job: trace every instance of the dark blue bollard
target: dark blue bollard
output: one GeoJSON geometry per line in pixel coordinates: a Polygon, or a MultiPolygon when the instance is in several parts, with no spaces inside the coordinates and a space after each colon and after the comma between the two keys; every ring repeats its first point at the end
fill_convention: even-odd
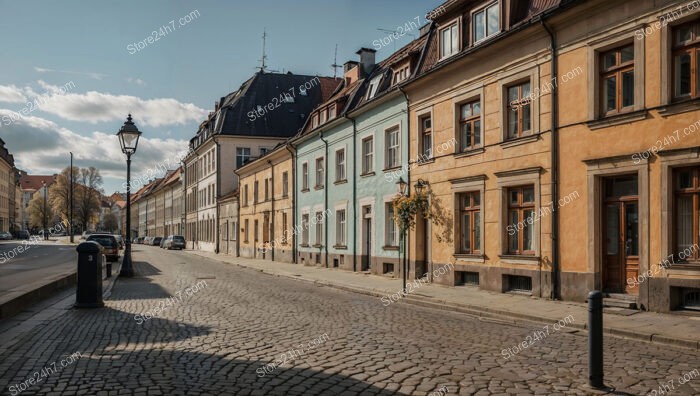
{"type": "Polygon", "coordinates": [[[588,346],[589,358],[589,383],[591,387],[599,389],[604,388],[603,355],[603,294],[599,291],[591,291],[587,297],[588,305],[588,326],[589,342],[588,346]]]}

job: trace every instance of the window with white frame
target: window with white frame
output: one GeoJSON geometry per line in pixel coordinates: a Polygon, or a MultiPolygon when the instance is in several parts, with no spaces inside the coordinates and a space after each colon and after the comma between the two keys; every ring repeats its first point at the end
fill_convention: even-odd
{"type": "Polygon", "coordinates": [[[283,198],[288,196],[289,188],[288,171],[287,173],[286,171],[282,173],[282,194],[283,198]]]}
{"type": "Polygon", "coordinates": [[[385,205],[385,245],[390,247],[394,247],[398,246],[398,235],[399,233],[397,224],[394,218],[394,208],[392,202],[387,202],[385,205]]]}
{"type": "Polygon", "coordinates": [[[443,58],[453,55],[459,51],[459,26],[456,22],[445,28],[440,30],[440,57],[443,58]]]}
{"type": "Polygon", "coordinates": [[[376,77],[371,80],[368,89],[366,99],[368,100],[373,98],[376,94],[377,93],[382,76],[381,75],[376,77]]]}
{"type": "Polygon", "coordinates": [[[237,168],[243,167],[242,166],[246,163],[247,163],[251,156],[251,149],[246,147],[240,147],[236,149],[236,163],[237,168]]]}
{"type": "Polygon", "coordinates": [[[328,112],[328,120],[330,120],[336,117],[337,113],[337,109],[335,104],[334,104],[330,106],[328,112]]]}
{"type": "Polygon", "coordinates": [[[303,214],[302,215],[302,231],[301,244],[304,246],[308,246],[309,242],[309,228],[310,224],[309,223],[310,215],[307,213],[303,214]]]}
{"type": "Polygon", "coordinates": [[[473,34],[473,41],[476,43],[492,35],[497,34],[500,30],[499,6],[498,1],[481,10],[474,13],[472,18],[473,34]]]}
{"type": "Polygon", "coordinates": [[[304,162],[302,165],[302,190],[308,190],[309,188],[309,176],[308,163],[304,162]]]}
{"type": "Polygon", "coordinates": [[[336,210],[336,246],[346,246],[346,209],[336,210]]]}
{"type": "Polygon", "coordinates": [[[386,168],[389,169],[395,168],[400,166],[400,144],[399,127],[397,126],[386,131],[386,136],[385,143],[386,151],[385,155],[386,161],[386,168]]]}
{"type": "Polygon", "coordinates": [[[316,236],[315,245],[320,246],[323,244],[323,234],[324,230],[323,225],[324,220],[323,217],[323,212],[316,212],[315,217],[316,224],[315,227],[315,232],[316,236]]]}
{"type": "Polygon", "coordinates": [[[346,180],[346,171],[345,150],[341,149],[336,151],[336,182],[338,182],[346,180]]]}
{"type": "Polygon", "coordinates": [[[318,188],[323,188],[324,186],[324,158],[322,157],[317,159],[316,160],[316,183],[315,187],[318,188]]]}
{"type": "Polygon", "coordinates": [[[373,135],[362,140],[362,173],[367,174],[373,172],[374,158],[373,160],[374,152],[374,142],[373,135]]]}

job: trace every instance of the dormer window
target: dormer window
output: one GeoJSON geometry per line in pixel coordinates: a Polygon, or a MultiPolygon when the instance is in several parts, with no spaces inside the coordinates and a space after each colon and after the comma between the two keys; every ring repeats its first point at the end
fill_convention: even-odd
{"type": "Polygon", "coordinates": [[[300,95],[303,96],[307,96],[307,90],[304,86],[300,86],[300,95]]]}
{"type": "Polygon", "coordinates": [[[286,94],[287,95],[283,95],[283,103],[295,103],[294,97],[292,95],[286,94]]]}
{"type": "Polygon", "coordinates": [[[320,113],[320,124],[322,124],[326,122],[327,118],[327,109],[322,109],[320,113]]]}
{"type": "Polygon", "coordinates": [[[456,21],[445,28],[440,30],[440,57],[443,58],[451,56],[459,51],[459,30],[457,21],[456,21]]]}
{"type": "Polygon", "coordinates": [[[328,112],[328,119],[330,120],[336,117],[336,105],[334,104],[330,106],[328,112]]]}
{"type": "Polygon", "coordinates": [[[492,35],[499,33],[500,29],[499,7],[498,2],[496,2],[474,13],[472,17],[473,35],[473,41],[476,43],[487,38],[492,35]]]}
{"type": "Polygon", "coordinates": [[[394,71],[394,75],[393,82],[394,85],[402,82],[407,79],[410,75],[410,68],[408,65],[394,71]]]}
{"type": "Polygon", "coordinates": [[[366,99],[369,100],[373,98],[376,94],[381,80],[381,76],[376,77],[370,81],[370,84],[367,93],[366,99]]]}
{"type": "Polygon", "coordinates": [[[312,116],[312,128],[316,128],[319,124],[319,117],[318,113],[317,113],[312,116]]]}

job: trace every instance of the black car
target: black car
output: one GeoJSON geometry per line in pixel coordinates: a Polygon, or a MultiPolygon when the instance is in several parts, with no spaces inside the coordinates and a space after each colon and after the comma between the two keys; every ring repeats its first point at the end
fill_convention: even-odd
{"type": "Polygon", "coordinates": [[[20,230],[18,234],[18,239],[23,239],[27,240],[30,239],[30,235],[29,231],[25,230],[20,230]]]}
{"type": "Polygon", "coordinates": [[[160,244],[163,238],[161,237],[154,237],[151,243],[153,247],[154,246],[160,246],[160,244]]]}
{"type": "Polygon", "coordinates": [[[104,254],[108,261],[117,262],[119,258],[119,245],[117,240],[114,235],[108,234],[92,234],[87,237],[86,241],[93,241],[99,243],[104,249],[104,254]]]}

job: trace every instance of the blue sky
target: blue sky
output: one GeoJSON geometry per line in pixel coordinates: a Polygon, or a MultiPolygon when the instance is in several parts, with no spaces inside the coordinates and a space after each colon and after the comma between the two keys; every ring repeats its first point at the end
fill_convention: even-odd
{"type": "MultiPolygon", "coordinates": [[[[338,45],[338,64],[357,59],[356,51],[361,47],[378,48],[375,43],[388,35],[377,28],[392,30],[411,22],[426,23],[425,14],[442,2],[427,0],[341,0],[327,1],[313,0],[199,1],[195,2],[173,1],[0,1],[0,37],[3,55],[0,64],[0,136],[14,155],[19,168],[34,174],[58,172],[68,164],[68,152],[73,150],[78,166],[97,166],[103,174],[106,193],[121,189],[125,177],[124,162],[114,135],[130,110],[144,135],[134,160],[135,176],[157,166],[187,150],[186,142],[219,98],[236,89],[255,72],[261,58],[262,34],[264,27],[267,33],[268,69],[309,75],[331,75],[335,46],[338,45]],[[176,27],[169,32],[156,33],[158,40],[135,47],[162,27],[171,26],[171,20],[176,27]]],[[[408,43],[418,32],[414,30],[396,40],[396,49],[408,43]]],[[[393,43],[378,50],[378,60],[385,58],[395,49],[393,43]]]]}

